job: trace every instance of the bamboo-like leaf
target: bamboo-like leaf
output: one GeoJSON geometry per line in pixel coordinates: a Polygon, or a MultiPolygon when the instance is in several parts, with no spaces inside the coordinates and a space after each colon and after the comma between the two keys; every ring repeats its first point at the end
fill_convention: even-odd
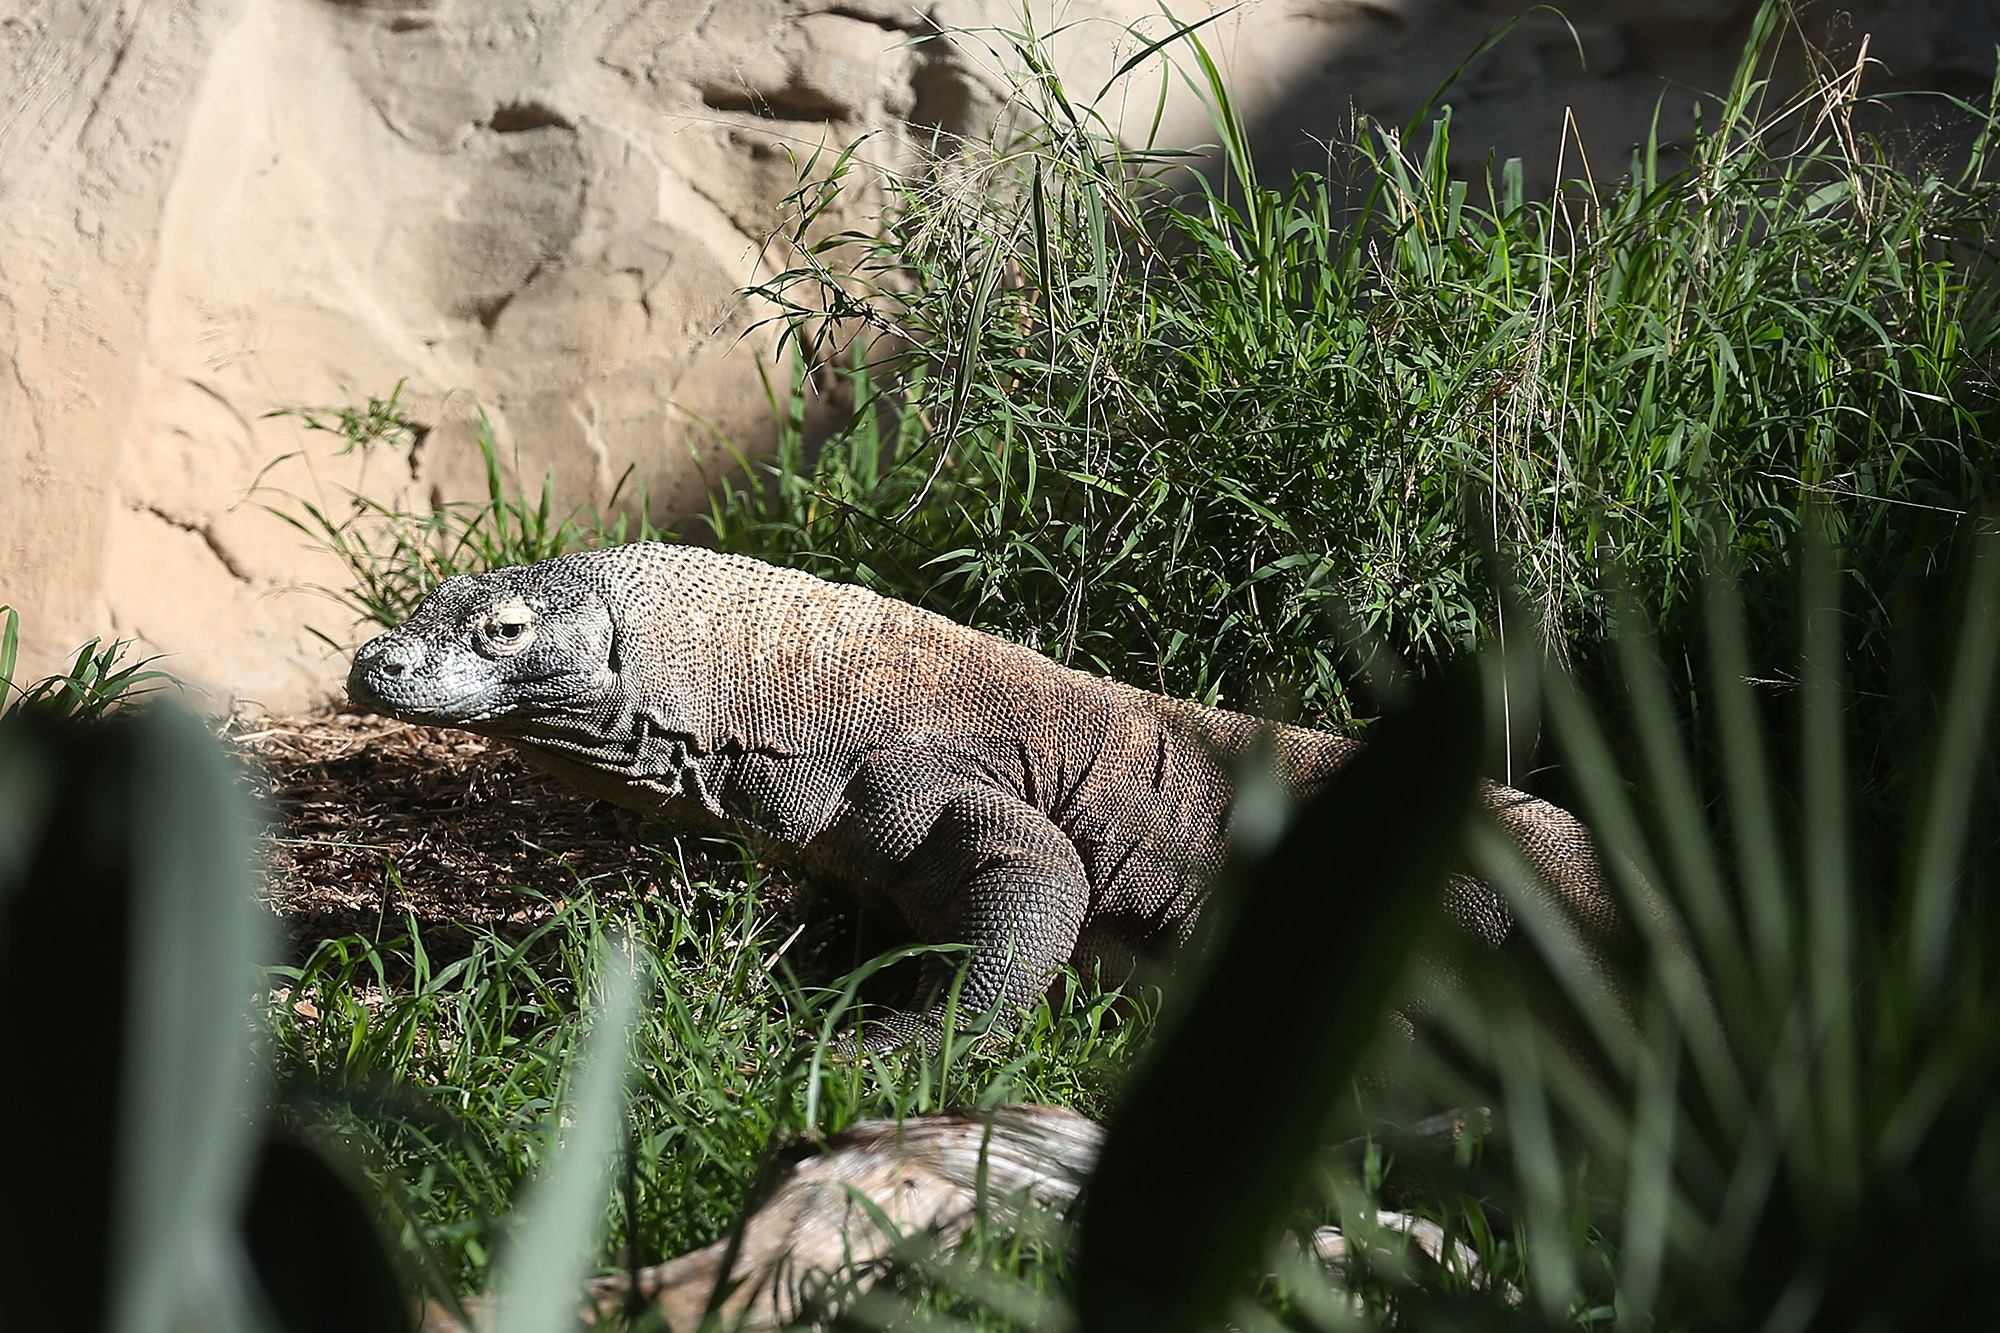
{"type": "Polygon", "coordinates": [[[1167,1026],[1118,1107],[1085,1201],[1076,1287],[1081,1325],[1089,1331],[1201,1329],[1223,1313],[1232,1290],[1253,1268],[1298,1187],[1298,1172],[1363,1048],[1375,1033],[1384,1005],[1434,901],[1472,793],[1479,739],[1474,681],[1454,678],[1407,711],[1376,724],[1369,746],[1300,811],[1290,830],[1248,879],[1167,1026]],[[1158,1168],[1172,1156],[1186,1165],[1172,1174],[1158,1168]]]}
{"type": "Polygon", "coordinates": [[[1678,1062],[1680,1031],[1677,1016],[1658,981],[1650,989],[1645,1007],[1645,1030],[1640,1049],[1632,1115],[1634,1134],[1624,1209],[1620,1280],[1620,1327],[1649,1327],[1665,1263],[1676,1161],[1674,1134],[1678,1117],[1678,1062]]]}
{"type": "MultiPolygon", "coordinates": [[[[1750,967],[1741,942],[1741,930],[1725,889],[1711,825],[1702,807],[1651,635],[1636,630],[1620,637],[1623,678],[1630,694],[1649,790],[1661,814],[1664,849],[1663,868],[1671,866],[1676,899],[1683,904],[1699,956],[1719,992],[1724,1010],[1741,1012],[1758,1004],[1750,967]]],[[[1706,1088],[1726,1122],[1736,1123],[1745,1111],[1745,1094],[1738,1074],[1724,1066],[1728,1054],[1716,1050],[1717,1041],[1696,1037],[1696,1059],[1706,1088]]],[[[1678,1020],[1692,1032],[1720,1030],[1713,1011],[1700,1018],[1683,1012],[1678,1020]]]]}
{"type": "Polygon", "coordinates": [[[2000,538],[1985,536],[1976,545],[1947,698],[1937,729],[1936,755],[1927,788],[1924,823],[1918,833],[1906,895],[1910,914],[1909,967],[1919,1006],[1935,1006],[1945,988],[1946,968],[1962,853],[1975,791],[1973,773],[1991,717],[1996,660],[2000,660],[2000,538]]]}
{"type": "Polygon", "coordinates": [[[1791,1137],[1802,1115],[1809,1114],[1808,1019],[1797,1006],[1790,1006],[1780,1021],[1764,1072],[1763,1094],[1735,1144],[1737,1151],[1726,1191],[1714,1209],[1712,1224],[1698,1268],[1710,1273],[1713,1284],[1726,1290],[1754,1233],[1762,1222],[1791,1137]]]}
{"type": "MultiPolygon", "coordinates": [[[[613,1169],[622,1146],[621,1132],[633,1018],[645,986],[643,965],[635,955],[608,948],[597,960],[599,996],[591,1032],[581,1052],[581,1071],[574,1076],[565,1116],[568,1123],[560,1150],[551,1152],[543,1174],[532,1187],[502,1262],[492,1333],[557,1333],[574,1325],[583,1280],[591,1266],[613,1169]]],[[[554,1149],[555,1125],[548,1131],[554,1149]]]]}
{"type": "Polygon", "coordinates": [[[1532,1293],[1545,1319],[1553,1324],[1561,1319],[1576,1292],[1577,1273],[1567,1227],[1566,1170],[1559,1151],[1549,1109],[1540,1057],[1540,1046],[1523,1010],[1516,1007],[1503,1011],[1495,1021],[1496,1051],[1508,1135],[1515,1154],[1516,1172],[1524,1194],[1527,1231],[1532,1251],[1532,1293]]]}

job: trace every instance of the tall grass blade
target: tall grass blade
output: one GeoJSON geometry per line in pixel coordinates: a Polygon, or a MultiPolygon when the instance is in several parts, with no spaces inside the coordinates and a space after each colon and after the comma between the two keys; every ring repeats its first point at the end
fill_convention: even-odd
{"type": "Polygon", "coordinates": [[[1076,1282],[1081,1327],[1088,1332],[1204,1329],[1223,1314],[1236,1287],[1250,1275],[1299,1189],[1299,1173],[1364,1047],[1374,1036],[1386,1003],[1436,899],[1472,795],[1480,740],[1477,681],[1459,675],[1432,684],[1411,708],[1376,725],[1370,745],[1305,806],[1268,858],[1241,880],[1237,901],[1219,904],[1225,917],[1114,1116],[1084,1204],[1076,1282]]]}
{"type": "Polygon", "coordinates": [[[1201,28],[1225,18],[1236,12],[1237,6],[1231,5],[1201,19],[1185,24],[1175,21],[1166,35],[1147,41],[1114,71],[1091,99],[1093,103],[1098,103],[1129,74],[1146,64],[1157,54],[1174,44],[1191,38],[1201,28]]]}
{"type": "Polygon", "coordinates": [[[1772,794],[1771,775],[1765,755],[1762,724],[1749,681],[1752,672],[1737,592],[1718,576],[1711,576],[1703,599],[1711,662],[1709,706],[1714,709],[1738,866],[1738,891],[1744,905],[1754,969],[1766,1004],[1736,1011],[1754,1026],[1742,1036],[1761,1036],[1756,1049],[1768,1049],[1777,1023],[1788,1007],[1794,979],[1794,922],[1772,794]],[[1761,1013],[1772,1026],[1760,1030],[1754,1016],[1761,1013]]]}
{"type": "Polygon", "coordinates": [[[1566,1173],[1550,1112],[1539,1035],[1518,1006],[1501,1012],[1493,1027],[1506,1122],[1522,1189],[1532,1277],[1532,1294],[1545,1321],[1560,1322],[1576,1294],[1577,1272],[1568,1226],[1566,1173]]]}
{"type": "Polygon", "coordinates": [[[1858,1174],[1864,1151],[1852,1002],[1855,940],[1846,801],[1849,782],[1843,738],[1849,719],[1840,667],[1842,644],[1839,585],[1826,512],[1816,505],[1807,533],[1803,580],[1805,642],[1802,655],[1802,861],[1806,894],[1805,951],[1814,1040],[1819,1049],[1816,1143],[1800,1146],[1810,1154],[1803,1166],[1822,1173],[1825,1187],[1836,1204],[1850,1205],[1860,1191],[1858,1174]]]}
{"type": "Polygon", "coordinates": [[[1936,1006],[1945,990],[1962,854],[1978,784],[1973,780],[1992,712],[1996,655],[2000,655],[2000,539],[1986,534],[1977,540],[1950,684],[1937,733],[1937,751],[1928,783],[1924,822],[1917,835],[1909,886],[1910,920],[1909,968],[1920,1011],[1936,1006]]]}
{"type": "MultiPolygon", "coordinates": [[[[493,1333],[553,1333],[573,1326],[583,1280],[593,1263],[613,1170],[620,1150],[634,1016],[645,988],[644,970],[636,954],[609,946],[600,954],[596,971],[599,988],[597,1011],[566,1110],[568,1131],[522,1207],[520,1221],[503,1258],[493,1333]]],[[[548,1130],[553,1149],[556,1127],[552,1120],[548,1130]]]]}

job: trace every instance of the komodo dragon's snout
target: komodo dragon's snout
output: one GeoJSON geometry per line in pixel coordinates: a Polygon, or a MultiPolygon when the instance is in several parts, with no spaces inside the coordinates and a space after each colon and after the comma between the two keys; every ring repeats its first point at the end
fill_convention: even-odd
{"type": "MultiPolygon", "coordinates": [[[[643,542],[442,583],[406,623],[358,651],[349,685],[356,704],[412,721],[458,726],[509,741],[532,761],[586,792],[639,810],[760,832],[833,884],[898,913],[925,942],[970,944],[960,1002],[967,1010],[1031,1005],[1063,964],[1114,970],[1185,940],[1227,846],[1234,763],[1261,751],[1293,797],[1313,793],[1358,749],[1358,742],[1169,698],[1064,667],[1037,653],[901,602],[753,560],[689,547],[643,542]]],[[[1483,803],[1570,909],[1599,925],[1616,918],[1587,834],[1569,814],[1523,793],[1487,784],[1483,803]]],[[[1456,884],[1450,906],[1469,930],[1494,943],[1512,931],[1506,905],[1484,884],[1456,884]]],[[[937,1030],[938,1009],[901,1028],[937,1030]]]]}

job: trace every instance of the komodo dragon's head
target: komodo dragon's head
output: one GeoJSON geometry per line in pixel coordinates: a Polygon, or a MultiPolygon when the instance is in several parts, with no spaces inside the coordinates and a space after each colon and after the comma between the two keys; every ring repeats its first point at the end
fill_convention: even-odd
{"type": "Polygon", "coordinates": [[[412,722],[449,725],[513,738],[601,715],[621,692],[613,617],[606,600],[574,556],[477,576],[456,576],[439,585],[403,625],[364,644],[356,653],[347,688],[355,705],[412,722]]]}

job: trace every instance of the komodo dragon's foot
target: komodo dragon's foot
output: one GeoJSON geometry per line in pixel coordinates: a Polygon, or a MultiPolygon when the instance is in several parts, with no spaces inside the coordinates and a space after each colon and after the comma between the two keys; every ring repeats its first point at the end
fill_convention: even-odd
{"type": "MultiPolygon", "coordinates": [[[[919,1012],[896,1011],[866,1021],[839,1035],[834,1042],[834,1052],[845,1057],[858,1057],[908,1049],[920,1049],[927,1056],[937,1056],[943,1050],[946,1028],[943,1013],[927,1009],[919,1012]]],[[[1012,1031],[1014,1024],[988,1012],[951,1028],[954,1049],[966,1050],[1012,1031]]]]}

